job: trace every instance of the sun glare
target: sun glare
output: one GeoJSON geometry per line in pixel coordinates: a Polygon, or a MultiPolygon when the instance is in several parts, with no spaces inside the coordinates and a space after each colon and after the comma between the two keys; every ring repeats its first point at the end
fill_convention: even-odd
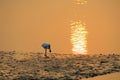
{"type": "Polygon", "coordinates": [[[85,24],[80,21],[74,21],[76,22],[72,22],[71,27],[71,41],[73,48],[72,47],[72,52],[75,54],[87,54],[87,48],[86,50],[87,44],[87,33],[89,32],[86,31],[85,24]]]}
{"type": "Polygon", "coordinates": [[[88,1],[86,0],[76,0],[77,5],[78,4],[82,4],[83,5],[88,3],[88,1]]]}

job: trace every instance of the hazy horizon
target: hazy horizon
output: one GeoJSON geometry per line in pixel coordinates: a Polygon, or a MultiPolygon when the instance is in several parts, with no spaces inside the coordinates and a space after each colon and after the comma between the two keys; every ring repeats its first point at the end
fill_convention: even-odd
{"type": "Polygon", "coordinates": [[[44,42],[50,42],[52,47],[52,51],[56,53],[72,53],[72,45],[70,41],[70,37],[71,33],[70,27],[71,21],[75,21],[80,20],[86,23],[86,28],[88,32],[87,45],[87,49],[89,54],[100,53],[104,54],[109,53],[116,53],[120,54],[120,47],[119,43],[120,39],[119,33],[120,35],[120,14],[120,0],[86,0],[88,1],[88,5],[79,5],[75,4],[76,0],[0,0],[0,50],[10,50],[34,52],[43,52],[41,45],[44,42]]]}

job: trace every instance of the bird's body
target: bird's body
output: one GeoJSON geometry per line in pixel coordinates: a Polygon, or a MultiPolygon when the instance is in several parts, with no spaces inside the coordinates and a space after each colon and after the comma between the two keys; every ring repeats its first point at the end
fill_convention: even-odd
{"type": "Polygon", "coordinates": [[[42,47],[45,49],[49,49],[50,48],[50,44],[47,42],[46,42],[42,44],[42,47]]]}
{"type": "Polygon", "coordinates": [[[46,42],[45,42],[41,45],[45,50],[45,55],[47,58],[47,50],[48,48],[50,53],[51,52],[51,48],[50,43],[46,42]]]}

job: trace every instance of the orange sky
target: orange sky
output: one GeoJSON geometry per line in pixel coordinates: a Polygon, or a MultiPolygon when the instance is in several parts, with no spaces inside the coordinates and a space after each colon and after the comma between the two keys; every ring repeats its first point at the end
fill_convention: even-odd
{"type": "Polygon", "coordinates": [[[73,52],[71,50],[72,46],[70,40],[70,24],[72,20],[80,20],[86,23],[86,27],[88,31],[88,49],[87,47],[88,51],[89,54],[100,53],[120,53],[120,47],[119,43],[120,39],[119,33],[120,34],[120,5],[120,0],[88,0],[88,4],[86,5],[79,5],[75,4],[75,0],[0,0],[0,50],[9,50],[24,51],[28,51],[43,52],[43,50],[41,47],[41,43],[46,41],[51,43],[53,51],[53,52],[62,53],[69,53],[73,52]]]}

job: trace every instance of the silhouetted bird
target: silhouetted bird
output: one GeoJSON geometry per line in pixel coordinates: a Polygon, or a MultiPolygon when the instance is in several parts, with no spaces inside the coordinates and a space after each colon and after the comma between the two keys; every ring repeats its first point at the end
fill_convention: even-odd
{"type": "Polygon", "coordinates": [[[48,48],[50,53],[51,52],[51,48],[50,43],[46,42],[45,41],[42,45],[42,46],[45,50],[45,55],[47,58],[47,50],[48,48]]]}

